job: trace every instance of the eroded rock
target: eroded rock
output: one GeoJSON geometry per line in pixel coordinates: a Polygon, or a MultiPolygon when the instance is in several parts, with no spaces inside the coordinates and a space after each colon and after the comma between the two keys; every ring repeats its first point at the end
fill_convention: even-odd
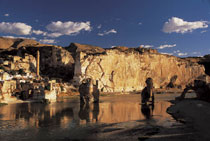
{"type": "Polygon", "coordinates": [[[156,50],[140,48],[131,48],[127,49],[125,48],[121,49],[116,47],[111,49],[106,49],[104,53],[98,52],[90,54],[89,51],[87,54],[84,50],[76,53],[75,61],[74,78],[74,82],[79,85],[81,80],[85,78],[92,78],[94,81],[99,80],[99,89],[104,92],[130,92],[135,91],[142,90],[145,85],[144,82],[146,78],[151,77],[154,81],[154,88],[166,87],[169,83],[171,78],[176,75],[177,79],[175,82],[176,85],[184,86],[190,81],[203,74],[205,74],[205,70],[203,66],[196,63],[173,56],[161,54],[156,52],[156,50]]]}

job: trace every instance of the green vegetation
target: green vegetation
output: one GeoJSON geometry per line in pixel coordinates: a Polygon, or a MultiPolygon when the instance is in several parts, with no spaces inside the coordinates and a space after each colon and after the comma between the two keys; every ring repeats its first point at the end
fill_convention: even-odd
{"type": "Polygon", "coordinates": [[[9,105],[6,103],[0,103],[0,106],[9,105]]]}
{"type": "Polygon", "coordinates": [[[18,72],[18,74],[23,75],[25,75],[26,74],[24,70],[23,69],[19,69],[18,72]]]}
{"type": "Polygon", "coordinates": [[[5,71],[7,70],[2,66],[0,66],[0,70],[1,68],[4,72],[5,71]]]}
{"type": "Polygon", "coordinates": [[[46,85],[48,86],[45,86],[45,90],[50,90],[50,85],[46,85]]]}
{"type": "Polygon", "coordinates": [[[16,75],[17,73],[18,72],[14,70],[11,70],[7,72],[12,75],[16,75]]]}
{"type": "Polygon", "coordinates": [[[64,87],[62,86],[60,86],[62,92],[63,90],[64,92],[64,87]]]}

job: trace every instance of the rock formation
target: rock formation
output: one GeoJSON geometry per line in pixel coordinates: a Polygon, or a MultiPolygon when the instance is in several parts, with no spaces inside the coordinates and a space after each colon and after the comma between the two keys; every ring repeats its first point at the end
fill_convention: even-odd
{"type": "MultiPolygon", "coordinates": [[[[98,80],[99,84],[99,89],[104,92],[130,92],[135,91],[142,90],[145,85],[144,83],[147,77],[151,77],[154,81],[154,87],[158,88],[167,86],[173,76],[177,75],[176,85],[184,86],[190,81],[201,75],[203,75],[205,70],[203,66],[193,62],[175,57],[175,56],[166,55],[158,53],[157,51],[152,49],[138,48],[123,48],[118,47],[99,52],[96,51],[97,48],[92,47],[91,49],[83,50],[77,52],[75,58],[74,82],[78,84],[85,78],[90,78],[94,80],[94,81],[98,80]]],[[[78,44],[73,44],[77,46],[77,51],[82,46],[78,44]]]]}
{"type": "MultiPolygon", "coordinates": [[[[37,50],[39,50],[40,54],[40,75],[45,76],[52,78],[60,78],[63,80],[68,81],[72,79],[74,74],[74,60],[71,53],[62,47],[58,46],[41,44],[37,43],[38,44],[32,44],[33,42],[32,43],[26,40],[25,42],[25,39],[20,47],[16,48],[10,47],[0,50],[0,54],[6,58],[7,58],[8,55],[13,56],[18,56],[15,58],[23,58],[28,54],[29,54],[35,58],[37,58],[37,50]]],[[[12,41],[16,41],[15,40],[11,39],[8,39],[8,42],[12,41]]],[[[3,39],[5,43],[6,42],[6,38],[0,38],[1,39],[3,39]]],[[[36,62],[32,62],[36,67],[36,62]]]]}
{"type": "Polygon", "coordinates": [[[193,62],[195,62],[204,66],[205,68],[205,73],[208,75],[210,75],[210,54],[206,55],[202,57],[188,57],[183,59],[193,62]]]}
{"type": "Polygon", "coordinates": [[[10,38],[6,38],[0,37],[0,50],[3,49],[1,50],[5,49],[18,48],[24,46],[29,46],[27,45],[33,46],[39,44],[37,41],[29,39],[24,39],[18,38],[14,39],[10,38]]]}
{"type": "Polygon", "coordinates": [[[16,60],[25,58],[30,55],[31,61],[27,64],[31,64],[31,72],[36,72],[36,53],[38,49],[40,52],[40,75],[50,78],[61,78],[63,81],[74,82],[75,86],[79,86],[84,78],[91,78],[95,86],[97,79],[98,81],[98,87],[100,91],[107,92],[129,92],[142,90],[145,86],[145,82],[146,78],[151,77],[153,80],[155,88],[162,88],[166,87],[174,76],[178,76],[173,85],[180,86],[184,86],[199,76],[209,72],[209,65],[208,56],[194,60],[189,58],[183,59],[177,57],[158,53],[157,50],[138,47],[140,48],[116,47],[109,49],[104,49],[97,46],[83,45],[77,43],[73,43],[68,47],[63,48],[63,47],[52,45],[47,45],[41,44],[33,40],[21,39],[12,39],[0,38],[0,54],[6,58],[9,56],[16,56],[16,60]]]}

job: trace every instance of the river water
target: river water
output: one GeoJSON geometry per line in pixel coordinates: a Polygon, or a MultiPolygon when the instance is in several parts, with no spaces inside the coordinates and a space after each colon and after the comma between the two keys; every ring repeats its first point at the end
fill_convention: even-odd
{"type": "Polygon", "coordinates": [[[0,140],[65,140],[76,139],[81,140],[93,135],[94,134],[96,135],[95,139],[102,137],[106,138],[107,137],[116,130],[121,129],[125,132],[125,129],[132,129],[138,125],[140,127],[141,126],[147,127],[152,124],[158,127],[162,127],[169,128],[180,124],[173,119],[170,115],[166,113],[166,109],[172,104],[167,100],[174,99],[174,96],[168,95],[167,96],[161,95],[156,95],[154,105],[141,105],[140,100],[140,95],[133,95],[122,95],[104,96],[100,98],[100,103],[96,104],[82,105],[81,106],[78,98],[68,99],[61,99],[57,101],[59,102],[49,104],[35,103],[22,103],[5,105],[0,107],[0,140]],[[107,128],[108,126],[113,128],[107,128]]]}

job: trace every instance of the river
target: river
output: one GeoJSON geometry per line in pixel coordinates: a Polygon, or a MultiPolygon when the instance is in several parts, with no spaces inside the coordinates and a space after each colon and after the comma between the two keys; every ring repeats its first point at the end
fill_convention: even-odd
{"type": "Polygon", "coordinates": [[[177,134],[177,130],[173,129],[184,129],[184,125],[174,120],[165,110],[172,104],[168,101],[173,99],[177,95],[167,94],[163,95],[163,94],[155,95],[155,101],[154,105],[141,105],[140,100],[140,95],[134,94],[130,94],[126,95],[118,95],[102,96],[98,104],[93,103],[88,105],[80,105],[79,98],[65,99],[59,99],[58,102],[49,104],[35,103],[24,103],[10,104],[0,107],[0,141],[15,140],[113,140],[119,139],[124,140],[136,140],[147,139],[150,137],[163,131],[167,131],[169,129],[177,134]]]}

